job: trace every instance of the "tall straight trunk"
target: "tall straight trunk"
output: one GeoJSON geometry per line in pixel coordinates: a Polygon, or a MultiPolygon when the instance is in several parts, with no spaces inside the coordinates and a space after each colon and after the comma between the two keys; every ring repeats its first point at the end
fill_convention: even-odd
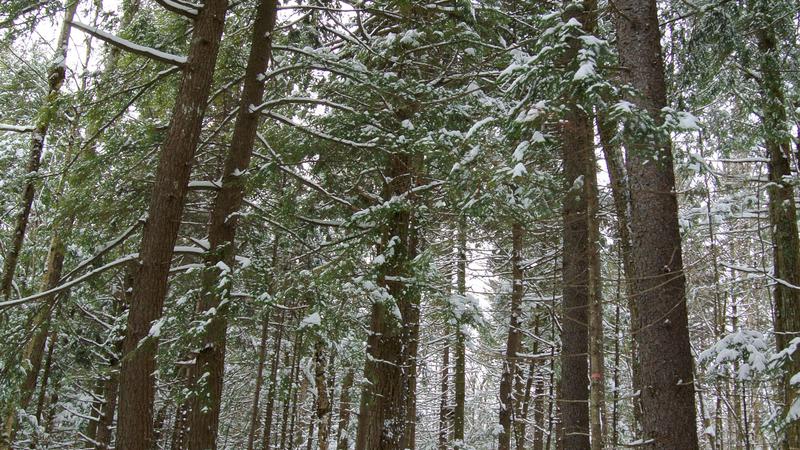
{"type": "MultiPolygon", "coordinates": [[[[626,141],[627,167],[630,183],[631,207],[631,233],[634,288],[640,319],[637,336],[641,360],[643,425],[644,438],[649,442],[644,448],[661,449],[698,449],[694,396],[693,364],[689,344],[688,321],[680,235],[671,142],[654,129],[647,133],[632,130],[626,141]]],[[[620,62],[624,81],[633,86],[638,92],[631,100],[654,119],[655,126],[663,123],[662,110],[667,104],[656,0],[617,0],[616,5],[620,17],[616,21],[620,62]]]]}
{"type": "Polygon", "coordinates": [[[250,421],[247,445],[247,450],[253,450],[255,438],[259,424],[259,404],[264,376],[264,368],[266,361],[266,354],[269,326],[269,314],[265,312],[261,327],[261,337],[259,347],[259,352],[255,386],[253,396],[253,401],[250,414],[250,421]]]}
{"type": "MultiPolygon", "coordinates": [[[[454,382],[453,441],[457,449],[464,446],[466,374],[466,337],[463,331],[462,323],[457,323],[455,349],[454,382]]],[[[462,216],[459,220],[457,235],[458,242],[457,247],[457,288],[459,296],[466,297],[467,235],[467,225],[466,218],[462,216]]]]}
{"type": "Polygon", "coordinates": [[[588,182],[586,170],[588,166],[587,161],[593,149],[592,144],[591,122],[588,116],[574,106],[569,111],[563,125],[563,148],[564,174],[567,190],[563,206],[563,260],[562,264],[563,290],[562,299],[563,313],[561,339],[562,344],[561,357],[560,401],[562,437],[564,449],[589,449],[589,393],[587,380],[589,369],[587,358],[589,344],[588,339],[588,329],[590,290],[589,285],[590,279],[587,191],[584,184],[588,182]]]}
{"type": "MultiPolygon", "coordinates": [[[[514,420],[516,449],[519,450],[525,450],[527,441],[527,423],[530,406],[534,374],[536,369],[534,360],[532,359],[529,364],[528,369],[528,375],[525,379],[524,384],[522,383],[521,370],[520,371],[520,376],[517,377],[517,398],[522,400],[516,405],[515,422],[514,420]]],[[[532,352],[536,355],[536,349],[532,352]]]]}
{"type": "Polygon", "coordinates": [[[441,378],[440,385],[439,427],[438,434],[438,446],[439,450],[447,450],[448,442],[450,414],[449,395],[449,382],[450,350],[449,345],[445,344],[442,353],[442,368],[440,374],[441,378]]]}
{"type": "MultiPolygon", "coordinates": [[[[589,372],[587,357],[590,348],[591,312],[596,311],[592,303],[598,290],[594,289],[593,282],[597,277],[593,263],[597,259],[591,205],[597,202],[589,197],[596,193],[596,177],[594,165],[594,147],[592,122],[586,111],[579,105],[577,98],[566,98],[568,104],[562,126],[562,152],[566,193],[563,202],[563,259],[562,266],[563,288],[562,299],[563,313],[561,338],[562,348],[561,363],[560,398],[562,442],[565,449],[587,449],[591,448],[590,435],[590,418],[595,419],[595,414],[590,414],[590,398],[586,383],[589,372]]],[[[567,3],[564,14],[564,20],[577,19],[583,26],[581,33],[591,34],[594,30],[594,12],[595,2],[588,0],[579,4],[567,3]]],[[[576,37],[572,37],[564,57],[565,64],[577,70],[577,57],[582,44],[576,37]]],[[[593,426],[599,420],[591,420],[593,426]]]]}
{"type": "MultiPolygon", "coordinates": [[[[630,219],[630,199],[627,173],[619,147],[614,141],[617,127],[616,123],[611,121],[603,114],[598,113],[597,122],[600,139],[609,178],[617,221],[617,233],[620,244],[622,266],[625,277],[625,292],[630,319],[630,356],[631,376],[633,392],[641,392],[641,367],[638,354],[638,346],[635,338],[639,320],[638,309],[633,287],[633,272],[631,254],[630,219]]],[[[634,435],[638,437],[642,419],[640,395],[634,395],[633,399],[634,435]]]]}
{"type": "MultiPolygon", "coordinates": [[[[414,235],[411,206],[405,206],[391,212],[383,232],[379,253],[391,248],[379,272],[379,284],[387,290],[392,299],[372,303],[370,331],[367,343],[367,357],[364,370],[366,381],[363,390],[359,414],[356,450],[382,449],[387,450],[402,450],[405,444],[413,439],[413,431],[409,434],[408,418],[409,404],[415,367],[415,329],[418,325],[419,313],[419,299],[416,287],[407,282],[412,274],[410,264],[416,256],[416,241],[414,235]],[[400,318],[394,317],[392,302],[400,310],[400,318]]],[[[409,195],[413,182],[415,159],[410,155],[402,153],[388,154],[386,175],[390,181],[385,188],[383,197],[386,202],[397,195],[409,195]]]]}
{"type": "Polygon", "coordinates": [[[274,414],[275,399],[277,390],[277,377],[282,351],[282,343],[284,331],[286,311],[281,310],[278,316],[278,321],[275,325],[275,333],[273,339],[273,344],[275,349],[273,359],[271,364],[269,380],[269,387],[267,395],[267,402],[265,408],[265,418],[264,431],[262,445],[262,450],[269,450],[271,446],[272,429],[274,414]]]}
{"type": "MultiPolygon", "coordinates": [[[[600,250],[599,203],[596,160],[593,147],[586,157],[585,184],[587,204],[588,270],[589,314],[589,348],[590,370],[590,413],[591,445],[593,450],[601,450],[605,447],[604,436],[606,429],[604,349],[602,290],[600,250]]],[[[593,130],[591,119],[588,124],[588,129],[593,130]]]]}
{"type": "Polygon", "coordinates": [[[277,0],[261,0],[256,11],[251,48],[230,148],[224,167],[221,186],[216,197],[212,211],[208,237],[210,246],[202,279],[202,288],[199,308],[202,314],[215,310],[204,330],[202,349],[196,357],[195,374],[210,374],[204,378],[205,385],[199,387],[206,395],[194,395],[189,415],[189,427],[192,431],[188,441],[190,450],[203,450],[216,447],[224,372],[227,325],[227,311],[230,304],[229,294],[233,284],[229,278],[224,281],[222,289],[218,288],[220,278],[232,276],[228,269],[223,271],[219,266],[230,268],[234,266],[236,252],[235,243],[239,211],[244,195],[245,180],[244,173],[249,166],[261,113],[252,111],[251,106],[262,101],[265,87],[262,75],[267,69],[271,55],[272,36],[277,14],[277,0]]]}
{"type": "MultiPolygon", "coordinates": [[[[66,8],[57,43],[52,65],[48,72],[48,92],[38,112],[34,130],[32,134],[26,169],[26,180],[19,203],[19,210],[15,219],[14,232],[11,243],[8,247],[4,256],[2,277],[0,281],[0,293],[4,299],[10,298],[15,271],[26,233],[33,201],[36,189],[35,179],[40,167],[43,148],[51,123],[57,111],[58,106],[57,102],[66,74],[66,68],[65,64],[72,22],[78,6],[78,0],[65,0],[66,8]]],[[[5,449],[4,444],[0,441],[0,449],[5,449]]]]}
{"type": "MultiPolygon", "coordinates": [[[[327,375],[327,364],[325,352],[325,343],[319,338],[315,347],[315,367],[316,403],[315,420],[317,424],[317,445],[319,450],[328,450],[329,438],[329,416],[331,412],[331,405],[328,390],[328,385],[326,381],[327,375]]],[[[309,434],[309,442],[311,442],[313,436],[309,434]]]]}
{"type": "Polygon", "coordinates": [[[499,422],[501,429],[498,438],[498,450],[511,450],[512,424],[514,405],[513,385],[517,370],[517,355],[521,349],[522,332],[521,328],[522,312],[522,299],[524,291],[521,255],[523,242],[524,231],[520,223],[515,222],[512,226],[512,252],[511,257],[512,279],[512,289],[510,307],[510,316],[505,355],[499,390],[500,405],[499,422]]]}
{"type": "Polygon", "coordinates": [[[149,336],[153,322],[160,319],[167,290],[167,282],[173,250],[180,226],[192,163],[199,140],[224,24],[228,0],[206,0],[194,22],[192,40],[171,120],[160,155],[139,254],[140,264],[136,275],[123,350],[125,356],[121,362],[118,432],[117,447],[132,450],[153,448],[153,418],[155,387],[155,357],[158,346],[158,336],[149,336]]]}
{"type": "Polygon", "coordinates": [[[352,405],[350,391],[354,381],[354,372],[349,368],[342,382],[339,405],[339,417],[336,440],[337,442],[337,450],[348,450],[350,447],[350,440],[348,432],[352,405]]]}
{"type": "Polygon", "coordinates": [[[545,444],[544,433],[546,424],[545,423],[545,399],[547,395],[545,388],[544,378],[540,376],[535,381],[533,397],[533,406],[534,410],[533,415],[533,421],[534,429],[533,431],[532,450],[545,450],[545,444]]]}
{"type": "MultiPolygon", "coordinates": [[[[781,63],[778,53],[778,42],[774,30],[775,18],[771,16],[771,2],[764,0],[754,0],[753,9],[756,13],[756,36],[760,58],[759,62],[760,76],[759,81],[761,118],[765,145],[769,163],[769,212],[772,234],[774,261],[774,276],[781,281],[774,285],[776,343],[779,350],[787,348],[800,331],[800,291],[789,287],[781,282],[797,286],[800,282],[800,242],[798,238],[797,215],[790,163],[791,141],[787,124],[787,114],[782,76],[780,71],[781,63]]],[[[800,356],[793,355],[783,369],[783,399],[786,412],[797,399],[797,393],[790,383],[791,378],[800,371],[800,356]]],[[[800,421],[794,420],[786,425],[782,444],[785,449],[800,448],[800,421]]]]}

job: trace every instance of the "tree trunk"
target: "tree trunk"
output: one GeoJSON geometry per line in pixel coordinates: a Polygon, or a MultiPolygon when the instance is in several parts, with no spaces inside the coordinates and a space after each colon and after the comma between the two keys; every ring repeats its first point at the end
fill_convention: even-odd
{"type": "Polygon", "coordinates": [[[521,328],[522,312],[522,299],[524,291],[521,257],[524,231],[521,225],[515,222],[512,226],[512,254],[511,258],[512,276],[512,290],[510,306],[510,319],[504,360],[499,392],[500,404],[499,422],[502,429],[498,437],[498,450],[511,450],[512,422],[514,407],[513,385],[517,369],[517,354],[521,348],[522,332],[521,328]]]}
{"type": "MultiPolygon", "coordinates": [[[[454,387],[453,436],[454,448],[460,448],[464,446],[466,374],[466,356],[465,345],[466,337],[463,331],[461,322],[457,322],[455,349],[454,387]]],[[[467,237],[467,223],[465,217],[460,217],[458,228],[458,243],[457,250],[458,254],[457,267],[457,289],[460,296],[465,297],[466,293],[467,237]]]]}
{"type": "MultiPolygon", "coordinates": [[[[2,279],[0,279],[0,293],[4,299],[10,298],[13,280],[26,232],[36,188],[35,179],[40,167],[43,148],[50,125],[57,110],[57,100],[66,75],[66,68],[65,64],[71,28],[71,24],[79,3],[77,0],[65,0],[66,9],[57,43],[54,58],[55,63],[51,66],[48,72],[48,78],[49,88],[43,104],[38,113],[34,131],[32,135],[26,170],[26,180],[19,203],[19,210],[16,217],[13,237],[4,257],[2,279]]],[[[5,444],[0,441],[0,449],[6,449],[5,444]]]]}
{"type": "Polygon", "coordinates": [[[259,122],[260,113],[251,111],[251,105],[258,104],[263,100],[264,84],[262,74],[266,71],[271,55],[271,38],[276,18],[276,0],[261,0],[257,9],[253,32],[252,43],[230,149],[225,163],[221,186],[214,203],[208,235],[210,246],[202,279],[202,288],[199,309],[203,315],[215,310],[205,328],[202,349],[196,357],[195,374],[210,374],[204,378],[205,385],[197,387],[205,394],[193,396],[189,417],[189,427],[192,431],[188,441],[190,450],[203,450],[216,447],[224,372],[227,324],[227,312],[230,302],[229,295],[232,284],[230,269],[234,266],[236,253],[235,244],[239,211],[244,195],[244,172],[248,169],[259,122]],[[221,289],[219,287],[221,278],[226,278],[221,289]],[[224,270],[220,266],[229,268],[224,270]]]}
{"type": "MultiPolygon", "coordinates": [[[[593,146],[588,153],[586,160],[585,183],[587,206],[588,259],[589,327],[590,390],[590,413],[591,445],[593,450],[601,450],[605,447],[604,436],[606,429],[604,349],[602,290],[600,251],[599,200],[597,182],[597,169],[593,146]]],[[[588,129],[593,130],[590,119],[588,129]]]]}
{"type": "MultiPolygon", "coordinates": [[[[319,450],[328,450],[329,436],[328,420],[331,410],[330,399],[328,393],[328,388],[326,380],[327,363],[325,353],[325,343],[319,338],[316,343],[315,354],[315,373],[316,395],[316,406],[317,442],[319,450]]],[[[309,443],[313,436],[309,435],[309,443]]]]}
{"type": "MultiPolygon", "coordinates": [[[[602,114],[598,114],[597,121],[601,144],[607,168],[617,221],[617,232],[620,243],[620,250],[623,271],[625,275],[625,292],[630,319],[630,359],[632,386],[633,392],[641,392],[641,368],[638,352],[638,345],[636,339],[639,316],[633,286],[633,272],[631,256],[630,219],[630,200],[628,179],[623,159],[618,146],[614,141],[617,125],[609,120],[602,114]]],[[[634,436],[639,436],[642,419],[640,396],[636,394],[633,398],[633,413],[634,421],[633,426],[634,436]]]]}
{"type": "Polygon", "coordinates": [[[450,407],[448,398],[449,388],[449,360],[450,350],[449,345],[445,344],[442,353],[442,363],[440,389],[439,427],[438,436],[438,446],[439,450],[447,450],[448,438],[449,431],[450,407]]]}
{"type": "Polygon", "coordinates": [[[158,336],[149,336],[153,322],[161,318],[173,249],[178,235],[193,158],[199,140],[224,24],[224,19],[228,4],[227,0],[206,0],[194,22],[194,29],[188,57],[169,128],[160,156],[140,249],[140,266],[137,271],[127,328],[120,374],[120,400],[117,447],[129,450],[153,448],[153,408],[155,389],[155,357],[158,345],[158,336]]]}
{"type": "Polygon", "coordinates": [[[561,370],[560,400],[561,422],[564,449],[590,449],[589,430],[589,394],[587,378],[589,368],[587,363],[588,339],[589,280],[590,276],[587,201],[585,185],[587,181],[587,160],[593,150],[590,118],[577,107],[572,107],[563,124],[563,153],[565,182],[568,190],[564,199],[563,212],[563,299],[561,370]]]}
{"type": "Polygon", "coordinates": [[[348,450],[350,447],[350,440],[348,430],[352,405],[350,391],[354,381],[354,373],[352,369],[349,369],[342,382],[339,405],[339,419],[337,433],[337,450],[348,450]]]}
{"type": "Polygon", "coordinates": [[[267,403],[265,409],[265,420],[262,450],[270,450],[271,446],[271,439],[274,411],[275,400],[277,388],[277,376],[280,363],[280,357],[282,353],[282,341],[284,332],[285,320],[285,311],[280,310],[278,322],[275,326],[275,334],[273,339],[274,351],[274,357],[271,364],[269,382],[269,388],[267,396],[267,403]]]}
{"type": "MultiPolygon", "coordinates": [[[[771,1],[757,0],[752,8],[756,13],[757,28],[755,32],[760,56],[760,74],[761,118],[765,145],[769,162],[769,212],[772,235],[774,259],[774,277],[780,281],[774,286],[776,343],[779,350],[785,349],[800,332],[800,292],[781,283],[786,282],[794,286],[800,285],[800,241],[798,237],[797,216],[789,157],[791,153],[791,141],[787,125],[787,115],[782,76],[780,72],[781,63],[778,57],[778,44],[773,27],[775,18],[771,17],[771,1]]],[[[800,371],[800,356],[793,355],[783,367],[783,398],[785,410],[788,411],[797,398],[797,393],[790,383],[790,379],[800,371]]],[[[794,420],[786,425],[782,444],[784,449],[800,448],[800,421],[794,420]]]]}
{"type": "Polygon", "coordinates": [[[259,421],[259,403],[263,381],[263,373],[266,360],[266,354],[269,326],[269,314],[266,312],[262,322],[261,337],[259,348],[259,352],[255,386],[253,397],[253,401],[250,416],[250,422],[248,436],[247,450],[253,450],[255,438],[258,429],[259,421]]]}
{"type": "MultiPolygon", "coordinates": [[[[631,130],[626,142],[627,162],[631,195],[631,233],[634,288],[640,316],[637,336],[641,360],[643,425],[644,438],[649,442],[644,448],[661,449],[697,449],[692,359],[689,343],[688,323],[677,202],[670,140],[655,130],[646,133],[631,130]]],[[[624,81],[632,85],[639,93],[631,100],[652,117],[656,126],[662,123],[661,111],[667,104],[656,0],[619,0],[615,3],[620,16],[616,21],[620,62],[624,81]]]]}
{"type": "MultiPolygon", "coordinates": [[[[372,306],[370,332],[367,343],[367,358],[364,371],[366,382],[364,386],[360,408],[356,446],[356,450],[402,450],[404,444],[413,439],[413,428],[408,425],[412,385],[415,378],[416,336],[419,314],[419,299],[416,287],[405,282],[412,274],[409,264],[416,256],[416,246],[413,227],[411,206],[407,205],[391,212],[384,230],[379,252],[391,249],[386,256],[386,262],[380,267],[379,284],[391,295],[391,300],[374,302],[372,306]],[[401,312],[399,320],[393,313],[393,301],[401,312]]],[[[413,185],[414,167],[414,158],[407,154],[394,153],[389,155],[386,174],[390,179],[383,196],[385,202],[398,195],[408,195],[413,185]]]]}

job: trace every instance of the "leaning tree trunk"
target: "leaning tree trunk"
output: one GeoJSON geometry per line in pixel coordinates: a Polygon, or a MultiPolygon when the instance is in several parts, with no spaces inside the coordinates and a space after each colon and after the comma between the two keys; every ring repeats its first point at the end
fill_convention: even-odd
{"type": "Polygon", "coordinates": [[[117,447],[128,450],[147,449],[154,447],[153,410],[155,387],[155,357],[158,345],[158,336],[149,336],[152,324],[161,317],[166,293],[171,259],[181,221],[193,157],[199,140],[224,24],[224,20],[228,4],[227,0],[206,0],[194,22],[194,29],[187,62],[183,70],[183,76],[165,141],[160,156],[140,249],[140,266],[137,271],[123,351],[124,357],[121,363],[118,432],[117,447]]]}
{"type": "MultiPolygon", "coordinates": [[[[6,299],[10,298],[13,280],[26,232],[36,188],[35,179],[40,167],[43,148],[49,128],[58,108],[57,102],[66,74],[66,68],[65,64],[72,22],[78,6],[78,0],[65,0],[66,8],[57,43],[53,63],[48,72],[48,78],[49,88],[43,104],[38,112],[34,130],[32,135],[26,168],[26,180],[19,203],[19,210],[16,217],[13,237],[4,257],[2,277],[0,281],[0,294],[6,299]]],[[[1,442],[0,449],[4,448],[1,442]]]]}
{"type": "MultiPolygon", "coordinates": [[[[639,316],[633,286],[633,271],[631,257],[630,222],[630,202],[628,180],[623,160],[618,146],[614,141],[617,125],[602,114],[598,114],[597,122],[601,145],[607,169],[617,221],[617,233],[620,244],[622,267],[625,278],[625,293],[630,319],[630,357],[631,375],[633,392],[641,392],[641,370],[636,339],[639,316]]],[[[642,420],[640,396],[633,396],[633,430],[634,436],[638,437],[642,420]]]]}
{"type": "Polygon", "coordinates": [[[244,174],[249,166],[257,131],[260,112],[252,110],[251,105],[261,103],[264,91],[263,74],[267,69],[271,55],[272,34],[276,18],[277,0],[261,0],[256,11],[252,43],[230,149],[225,163],[221,187],[216,197],[212,211],[209,232],[210,247],[202,280],[202,289],[199,309],[203,314],[215,310],[204,330],[202,348],[196,357],[195,375],[209,373],[204,379],[205,385],[198,387],[209,395],[194,395],[189,415],[189,449],[196,450],[215,448],[218,429],[224,371],[227,324],[227,311],[230,304],[228,296],[231,288],[230,269],[234,266],[236,250],[235,245],[239,210],[244,196],[244,174]],[[217,286],[221,277],[227,277],[220,290],[217,286]],[[229,268],[223,271],[220,266],[229,268]]]}
{"type": "MultiPolygon", "coordinates": [[[[359,413],[356,450],[402,450],[404,441],[408,440],[407,429],[407,420],[410,368],[406,366],[409,342],[404,342],[410,334],[407,329],[414,326],[414,317],[418,317],[418,295],[415,287],[406,282],[412,274],[409,265],[416,255],[411,206],[404,205],[391,212],[378,251],[382,252],[392,246],[379,272],[379,284],[387,290],[391,299],[372,303],[370,331],[367,343],[367,359],[365,363],[364,374],[366,381],[363,388],[359,413]],[[400,318],[395,317],[392,302],[400,311],[400,318]]],[[[408,195],[412,187],[414,158],[409,154],[395,153],[388,155],[387,174],[389,181],[383,196],[385,202],[398,195],[408,195]]]]}
{"type": "MultiPolygon", "coordinates": [[[[797,216],[790,162],[791,140],[788,129],[783,82],[780,71],[781,64],[778,57],[778,43],[773,29],[774,21],[770,14],[770,1],[758,0],[755,5],[757,24],[756,35],[760,58],[760,72],[761,118],[765,145],[769,160],[769,212],[773,243],[774,275],[779,281],[774,286],[776,343],[779,350],[787,348],[793,339],[800,335],[800,290],[787,286],[783,281],[793,286],[800,285],[800,241],[798,237],[797,216]]],[[[797,392],[790,382],[791,378],[800,371],[800,357],[793,355],[784,367],[783,386],[784,407],[788,410],[797,399],[797,392]]],[[[800,421],[794,420],[784,428],[783,448],[788,449],[800,448],[800,421]]]]}
{"type": "Polygon", "coordinates": [[[522,300],[524,291],[521,255],[523,242],[524,231],[520,223],[515,222],[512,226],[512,252],[511,257],[512,279],[512,291],[511,295],[509,327],[499,391],[500,404],[499,421],[501,428],[498,438],[498,450],[511,450],[512,422],[514,409],[513,386],[517,368],[517,354],[521,351],[522,332],[521,328],[522,312],[522,300]]]}
{"type": "MultiPolygon", "coordinates": [[[[689,344],[688,321],[677,202],[671,145],[668,137],[653,129],[645,133],[640,130],[632,131],[626,140],[627,166],[630,183],[632,260],[634,287],[640,318],[637,336],[641,360],[642,378],[641,402],[643,411],[643,431],[647,449],[698,449],[695,417],[693,363],[689,344]]],[[[620,64],[627,69],[622,72],[624,80],[639,92],[630,100],[652,117],[654,127],[663,123],[662,110],[667,104],[656,0],[617,0],[616,5],[619,15],[616,21],[620,64]]]]}

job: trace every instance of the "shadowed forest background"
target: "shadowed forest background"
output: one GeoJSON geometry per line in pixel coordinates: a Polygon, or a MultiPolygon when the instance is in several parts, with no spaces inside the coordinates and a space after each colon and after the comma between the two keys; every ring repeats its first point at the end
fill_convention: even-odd
{"type": "Polygon", "coordinates": [[[800,245],[796,207],[800,149],[800,5],[794,0],[431,0],[3,0],[0,14],[0,449],[468,450],[695,449],[800,449],[800,245]]]}

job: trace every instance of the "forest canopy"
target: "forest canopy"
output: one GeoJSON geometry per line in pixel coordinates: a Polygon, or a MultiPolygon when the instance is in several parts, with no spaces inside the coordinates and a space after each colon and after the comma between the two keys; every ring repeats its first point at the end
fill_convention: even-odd
{"type": "Polygon", "coordinates": [[[800,242],[796,204],[800,154],[800,5],[792,0],[434,0],[3,0],[0,14],[0,449],[473,450],[728,449],[800,449],[800,242]]]}

